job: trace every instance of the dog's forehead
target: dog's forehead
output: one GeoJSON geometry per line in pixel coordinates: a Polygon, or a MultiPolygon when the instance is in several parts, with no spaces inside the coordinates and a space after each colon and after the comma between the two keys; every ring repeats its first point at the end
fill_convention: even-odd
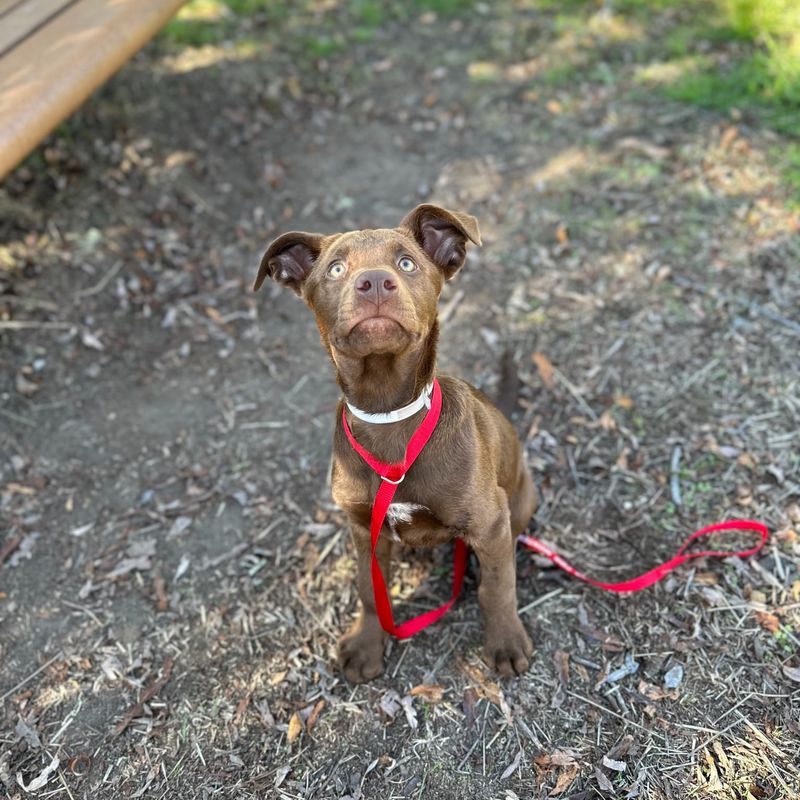
{"type": "Polygon", "coordinates": [[[400,247],[407,247],[410,243],[410,237],[398,229],[366,229],[342,233],[332,237],[326,249],[326,255],[331,257],[348,258],[371,257],[391,251],[392,253],[400,247]]]}

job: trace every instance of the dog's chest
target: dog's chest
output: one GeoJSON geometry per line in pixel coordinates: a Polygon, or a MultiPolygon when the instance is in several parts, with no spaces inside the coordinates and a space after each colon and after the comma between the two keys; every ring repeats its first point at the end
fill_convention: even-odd
{"type": "Polygon", "coordinates": [[[394,541],[402,541],[396,529],[400,523],[413,524],[414,517],[415,513],[426,512],[430,515],[430,510],[426,506],[415,503],[407,503],[400,502],[396,503],[392,503],[387,510],[386,519],[386,523],[390,530],[394,541]]]}

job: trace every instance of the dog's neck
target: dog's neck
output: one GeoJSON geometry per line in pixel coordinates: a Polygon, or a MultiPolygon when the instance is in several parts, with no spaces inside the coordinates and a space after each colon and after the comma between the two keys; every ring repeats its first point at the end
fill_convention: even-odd
{"type": "Polygon", "coordinates": [[[334,361],[337,371],[337,381],[349,403],[368,414],[382,414],[403,407],[418,397],[433,378],[436,364],[436,349],[438,338],[438,322],[434,322],[431,332],[420,344],[399,354],[379,354],[358,358],[350,358],[337,354],[334,361]]]}

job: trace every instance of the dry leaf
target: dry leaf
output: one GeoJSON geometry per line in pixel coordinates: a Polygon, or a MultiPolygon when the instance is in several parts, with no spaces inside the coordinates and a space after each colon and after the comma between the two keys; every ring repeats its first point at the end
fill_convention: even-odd
{"type": "Polygon", "coordinates": [[[303,724],[299,714],[295,712],[290,719],[288,727],[287,739],[290,744],[294,742],[299,737],[303,730],[303,724]]]}
{"type": "Polygon", "coordinates": [[[720,148],[724,150],[729,148],[729,147],[738,136],[738,128],[735,126],[729,126],[724,132],[720,140],[720,148]]]}
{"type": "Polygon", "coordinates": [[[616,430],[617,424],[610,409],[606,409],[601,415],[598,421],[598,423],[601,429],[607,431],[611,431],[616,430]]]}
{"type": "Polygon", "coordinates": [[[286,677],[288,673],[287,669],[276,673],[271,677],[269,682],[271,686],[275,686],[283,682],[286,677]]]}
{"type": "Polygon", "coordinates": [[[309,734],[311,733],[319,718],[321,713],[325,706],[325,700],[319,700],[314,707],[307,719],[306,724],[306,729],[309,734]]]}
{"type": "Polygon", "coordinates": [[[551,753],[538,756],[534,758],[534,763],[539,766],[544,768],[571,766],[576,764],[576,755],[574,751],[562,750],[555,750],[551,753]]]}
{"type": "Polygon", "coordinates": [[[560,772],[556,784],[549,794],[550,797],[558,796],[567,790],[574,781],[578,774],[579,768],[577,764],[574,764],[560,772]]]}
{"type": "Polygon", "coordinates": [[[775,615],[768,612],[756,611],[755,616],[760,626],[771,633],[776,633],[780,628],[780,619],[775,615]]]}
{"type": "Polygon", "coordinates": [[[630,410],[635,406],[633,399],[627,395],[616,395],[614,399],[615,404],[620,407],[626,410],[630,410]]]}
{"type": "Polygon", "coordinates": [[[413,697],[406,695],[400,700],[400,704],[405,712],[406,718],[410,728],[415,731],[418,726],[417,716],[416,711],[413,706],[413,697]]]}
{"type": "Polygon", "coordinates": [[[532,359],[537,368],[540,377],[542,381],[548,389],[552,390],[555,386],[554,369],[552,363],[546,355],[538,351],[532,354],[532,359]]]}
{"type": "Polygon", "coordinates": [[[562,113],[563,109],[562,105],[556,100],[551,100],[546,103],[546,107],[549,112],[555,115],[562,113]]]}
{"type": "Polygon", "coordinates": [[[556,239],[560,245],[567,245],[569,242],[569,236],[567,227],[563,223],[559,223],[556,229],[555,233],[556,239]]]}
{"type": "Polygon", "coordinates": [[[559,678],[561,682],[565,687],[569,682],[569,655],[565,652],[561,650],[556,650],[554,654],[554,661],[559,678]]]}
{"type": "Polygon", "coordinates": [[[800,683],[800,667],[790,667],[787,665],[783,665],[783,671],[784,675],[791,680],[797,683],[800,683]]]}
{"type": "Polygon", "coordinates": [[[604,792],[610,793],[614,792],[614,786],[605,774],[597,767],[595,767],[595,774],[600,790],[604,792]]]}
{"type": "Polygon", "coordinates": [[[412,697],[420,696],[426,701],[434,704],[441,701],[444,693],[444,687],[440,685],[421,684],[412,688],[409,693],[412,697]]]}

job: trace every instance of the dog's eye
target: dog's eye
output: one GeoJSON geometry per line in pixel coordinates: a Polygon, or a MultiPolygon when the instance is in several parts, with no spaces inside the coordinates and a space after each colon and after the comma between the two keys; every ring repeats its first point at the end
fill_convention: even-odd
{"type": "Polygon", "coordinates": [[[334,261],[328,268],[327,274],[332,277],[337,278],[341,277],[346,273],[346,268],[343,262],[339,261],[334,261]]]}
{"type": "Polygon", "coordinates": [[[398,262],[398,266],[400,270],[409,273],[414,271],[418,268],[415,263],[411,258],[407,257],[402,257],[398,262]]]}

